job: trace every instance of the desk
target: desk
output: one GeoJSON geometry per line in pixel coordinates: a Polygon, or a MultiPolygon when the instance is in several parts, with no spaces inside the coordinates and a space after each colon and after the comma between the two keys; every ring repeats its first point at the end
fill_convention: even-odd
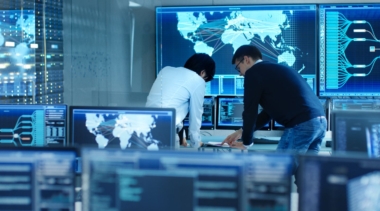
{"type": "MultiPolygon", "coordinates": [[[[266,152],[276,151],[277,145],[278,144],[255,144],[248,149],[250,151],[268,151],[266,152]]],[[[331,131],[327,131],[326,134],[325,138],[322,140],[321,147],[319,154],[328,155],[332,154],[331,153],[331,149],[330,147],[326,147],[326,141],[329,140],[331,141],[331,131]]],[[[242,150],[237,149],[220,147],[202,147],[201,149],[204,151],[226,151],[235,152],[239,152],[242,150]]],[[[205,143],[210,142],[222,142],[225,138],[227,136],[203,136],[201,141],[205,143]]],[[[265,136],[267,137],[262,137],[264,138],[274,140],[279,140],[280,138],[279,136],[275,137],[271,137],[265,136]]],[[[185,150],[187,148],[181,148],[181,150],[185,150]]]]}

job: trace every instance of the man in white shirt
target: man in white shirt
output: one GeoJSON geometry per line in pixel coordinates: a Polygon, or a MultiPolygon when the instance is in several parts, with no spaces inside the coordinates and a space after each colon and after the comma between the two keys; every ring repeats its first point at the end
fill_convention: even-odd
{"type": "MultiPolygon", "coordinates": [[[[183,127],[182,122],[189,112],[189,130],[190,144],[194,147],[200,147],[202,143],[201,141],[200,132],[203,110],[203,106],[206,82],[211,81],[215,74],[215,62],[209,55],[201,53],[193,55],[188,59],[183,67],[172,67],[168,66],[163,68],[159,73],[151,89],[147,99],[146,107],[151,107],[176,108],[176,126],[177,132],[183,127]]],[[[179,139],[176,135],[176,147],[179,147],[179,139]]]]}

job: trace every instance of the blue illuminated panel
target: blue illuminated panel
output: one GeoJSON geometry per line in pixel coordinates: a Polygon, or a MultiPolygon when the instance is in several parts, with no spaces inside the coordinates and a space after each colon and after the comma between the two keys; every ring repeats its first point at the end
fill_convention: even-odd
{"type": "Polygon", "coordinates": [[[88,179],[83,181],[83,185],[88,188],[83,191],[83,206],[85,210],[98,210],[100,205],[106,210],[123,210],[126,206],[135,211],[146,210],[153,210],[157,207],[169,211],[186,210],[184,211],[203,210],[290,210],[291,179],[292,165],[293,160],[291,154],[262,154],[258,153],[252,154],[234,153],[227,156],[221,153],[162,151],[131,151],[127,153],[108,149],[104,150],[83,148],[82,152],[83,158],[83,177],[88,179]],[[113,203],[103,203],[99,198],[109,201],[113,203]],[[187,200],[172,200],[184,197],[187,200]]]}
{"type": "Polygon", "coordinates": [[[250,44],[257,46],[262,52],[264,60],[282,64],[292,67],[303,76],[314,90],[316,85],[316,54],[317,48],[316,41],[316,5],[258,5],[252,6],[235,5],[231,6],[199,6],[177,7],[156,7],[156,68],[157,74],[164,66],[183,66],[187,59],[195,53],[205,53],[213,57],[216,63],[216,73],[214,81],[210,82],[206,91],[206,95],[243,95],[243,81],[231,63],[233,54],[241,45],[250,44]]]}
{"type": "Polygon", "coordinates": [[[298,191],[299,193],[299,210],[327,211],[346,210],[353,210],[357,211],[364,210],[376,210],[379,206],[379,199],[374,196],[380,196],[380,186],[378,181],[380,180],[380,160],[365,158],[352,155],[348,156],[301,156],[298,173],[300,178],[298,191]]]}
{"type": "Polygon", "coordinates": [[[67,106],[65,105],[0,105],[0,117],[3,121],[0,121],[0,146],[32,146],[36,147],[49,146],[66,146],[67,106]]]}
{"type": "Polygon", "coordinates": [[[110,148],[114,147],[123,149],[132,148],[154,150],[165,148],[174,148],[175,133],[175,110],[171,108],[134,108],[83,106],[70,106],[70,136],[73,145],[80,146],[95,146],[99,148],[110,148]]]}
{"type": "Polygon", "coordinates": [[[380,31],[380,5],[365,4],[353,5],[343,4],[345,5],[321,5],[319,10],[320,46],[320,61],[319,96],[380,96],[380,77],[378,60],[379,58],[378,38],[380,31]]]}
{"type": "MultiPolygon", "coordinates": [[[[244,98],[242,97],[230,96],[217,96],[216,101],[217,101],[216,122],[216,128],[219,129],[225,129],[236,130],[242,128],[243,122],[242,114],[244,110],[244,98]]],[[[271,123],[266,124],[261,130],[270,130],[270,127],[271,123]]],[[[260,113],[262,109],[260,105],[257,112],[260,113]]]]}
{"type": "Polygon", "coordinates": [[[75,149],[61,148],[57,149],[47,148],[10,148],[4,149],[0,149],[0,163],[1,175],[0,186],[3,188],[0,192],[0,204],[1,210],[68,210],[66,211],[74,210],[74,203],[75,195],[74,188],[75,184],[74,165],[76,154],[75,149]]]}

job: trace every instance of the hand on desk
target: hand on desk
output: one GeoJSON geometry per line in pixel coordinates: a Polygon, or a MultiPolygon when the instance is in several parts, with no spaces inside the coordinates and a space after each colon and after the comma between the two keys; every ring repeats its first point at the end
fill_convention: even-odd
{"type": "Polygon", "coordinates": [[[222,142],[222,146],[225,142],[226,143],[230,146],[232,147],[234,146],[233,144],[237,143],[236,141],[241,138],[242,134],[242,130],[240,129],[236,131],[225,138],[226,139],[222,142]]]}
{"type": "Polygon", "coordinates": [[[233,142],[235,143],[231,143],[233,144],[229,146],[232,148],[235,148],[243,150],[246,150],[247,148],[248,147],[244,146],[242,142],[233,142]]]}

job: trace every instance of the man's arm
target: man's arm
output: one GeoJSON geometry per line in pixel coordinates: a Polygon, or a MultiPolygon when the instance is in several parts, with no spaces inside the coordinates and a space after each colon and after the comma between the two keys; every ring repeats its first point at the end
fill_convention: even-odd
{"type": "Polygon", "coordinates": [[[190,93],[189,112],[189,134],[191,145],[195,147],[199,147],[201,146],[201,142],[200,129],[202,120],[203,108],[204,97],[205,89],[205,83],[200,83],[194,90],[190,93]]]}
{"type": "Polygon", "coordinates": [[[269,115],[269,114],[266,113],[265,110],[263,110],[258,114],[256,122],[256,126],[255,131],[260,129],[264,126],[272,119],[269,115]]]}
{"type": "Polygon", "coordinates": [[[258,112],[259,101],[261,97],[262,89],[261,81],[257,74],[253,76],[252,72],[247,71],[244,81],[244,110],[242,115],[243,117],[242,138],[244,146],[250,146],[252,143],[253,133],[255,129],[258,112]]]}

